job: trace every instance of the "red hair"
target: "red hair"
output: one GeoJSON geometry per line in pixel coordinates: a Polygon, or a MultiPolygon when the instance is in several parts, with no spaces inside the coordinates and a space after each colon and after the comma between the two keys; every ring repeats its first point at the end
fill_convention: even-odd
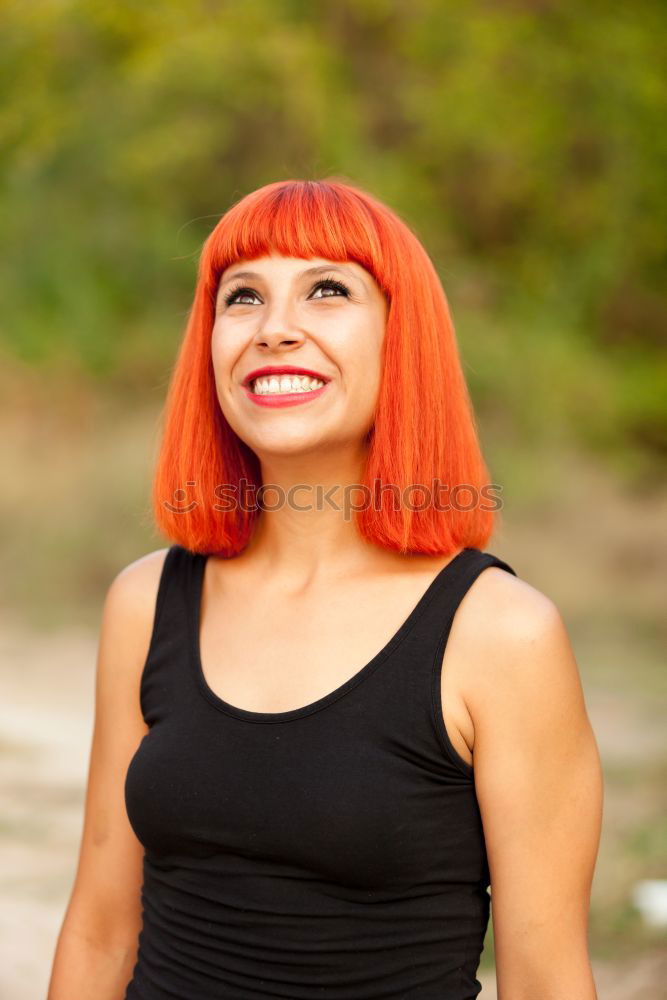
{"type": "MultiPolygon", "coordinates": [[[[228,425],[217,400],[210,346],[220,274],[232,263],[273,253],[298,258],[321,257],[336,261],[354,260],[374,276],[389,304],[383,350],[382,376],[374,423],[368,435],[363,484],[374,497],[373,484],[393,484],[384,490],[382,505],[367,503],[353,514],[358,530],[368,542],[404,553],[448,554],[463,546],[485,548],[493,529],[493,512],[483,488],[489,484],[446,296],[429,256],[408,225],[380,201],[349,183],[329,179],[279,181],[262,187],[239,200],[222,216],[202,247],[194,299],[165,400],[162,441],[157,460],[152,493],[153,516],[159,530],[173,542],[195,552],[236,555],[246,546],[261,510],[246,510],[236,503],[233,510],[214,510],[219,501],[216,486],[237,486],[244,479],[257,488],[262,484],[259,459],[228,425]],[[446,488],[462,487],[465,499],[446,510],[429,503],[424,509],[394,508],[390,489],[407,490],[412,502],[420,508],[425,494],[407,489],[415,483],[431,488],[435,478],[446,488]]],[[[441,498],[446,505],[451,497],[445,492],[441,498]]]]}

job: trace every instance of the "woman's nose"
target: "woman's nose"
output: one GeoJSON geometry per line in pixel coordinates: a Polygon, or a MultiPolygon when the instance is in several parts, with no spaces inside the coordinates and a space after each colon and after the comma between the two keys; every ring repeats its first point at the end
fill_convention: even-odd
{"type": "Polygon", "coordinates": [[[282,344],[292,344],[304,340],[304,331],[297,325],[295,312],[291,307],[289,303],[283,300],[282,302],[277,302],[270,308],[265,311],[258,326],[255,338],[256,344],[264,344],[271,347],[276,347],[282,344]]]}

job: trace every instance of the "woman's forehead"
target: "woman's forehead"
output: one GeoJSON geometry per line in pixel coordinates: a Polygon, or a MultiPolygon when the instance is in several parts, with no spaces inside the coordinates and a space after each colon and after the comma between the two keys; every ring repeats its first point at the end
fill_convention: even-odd
{"type": "Polygon", "coordinates": [[[322,257],[303,258],[286,256],[278,254],[266,254],[255,258],[243,258],[231,263],[225,268],[220,277],[220,285],[232,280],[241,279],[256,280],[274,271],[295,277],[311,276],[315,277],[329,271],[337,271],[352,278],[371,277],[368,271],[354,260],[337,261],[322,257]]]}

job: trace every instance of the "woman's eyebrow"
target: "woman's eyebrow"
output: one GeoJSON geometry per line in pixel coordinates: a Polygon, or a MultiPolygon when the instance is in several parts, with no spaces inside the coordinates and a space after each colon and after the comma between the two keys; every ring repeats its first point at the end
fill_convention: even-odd
{"type": "MultiPolygon", "coordinates": [[[[352,269],[343,265],[332,264],[307,268],[300,272],[296,277],[313,276],[333,271],[339,271],[353,278],[357,277],[352,270],[352,269]]],[[[260,273],[246,270],[233,272],[220,283],[219,289],[231,281],[239,279],[261,280],[263,276],[260,273]]]]}

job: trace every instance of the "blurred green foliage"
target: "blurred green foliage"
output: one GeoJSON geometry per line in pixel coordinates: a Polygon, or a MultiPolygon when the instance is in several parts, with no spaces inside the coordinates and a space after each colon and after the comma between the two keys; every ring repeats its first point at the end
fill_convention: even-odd
{"type": "Polygon", "coordinates": [[[192,298],[197,255],[208,232],[233,201],[266,182],[289,177],[343,176],[385,200],[416,230],[436,264],[449,298],[475,403],[485,415],[544,441],[565,436],[615,455],[644,452],[650,467],[667,451],[665,327],[667,88],[663,57],[667,7],[658,0],[638,0],[633,5],[567,0],[413,0],[408,4],[377,0],[255,0],[241,4],[211,0],[167,0],[152,5],[133,0],[15,0],[2,5],[0,140],[3,162],[0,196],[5,235],[2,334],[5,352],[48,370],[55,360],[114,386],[140,390],[167,376],[192,298]]]}

